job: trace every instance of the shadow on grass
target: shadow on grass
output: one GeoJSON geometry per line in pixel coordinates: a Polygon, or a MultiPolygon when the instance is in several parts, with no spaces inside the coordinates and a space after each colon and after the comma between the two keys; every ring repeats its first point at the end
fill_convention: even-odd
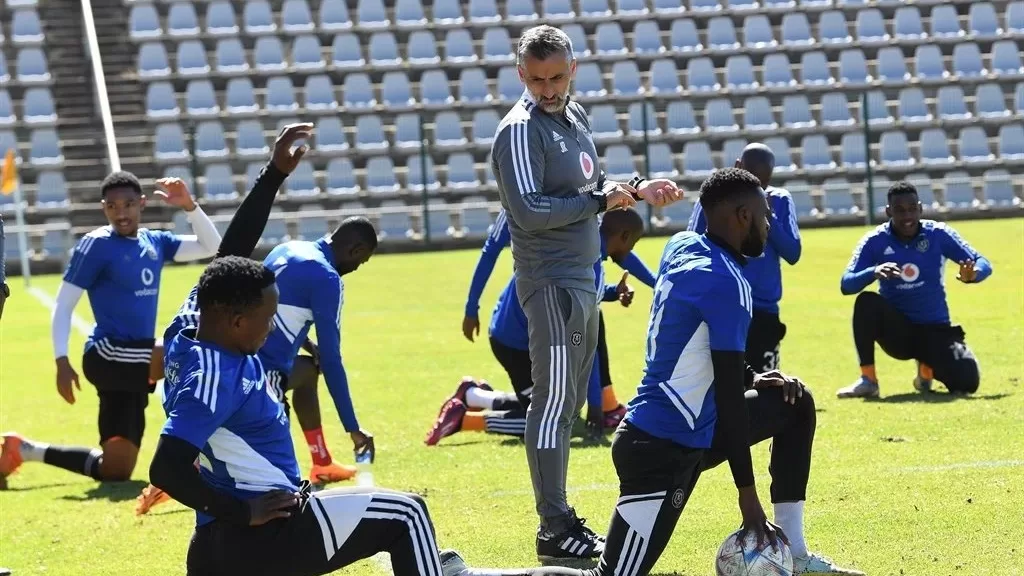
{"type": "Polygon", "coordinates": [[[71,486],[76,484],[80,484],[80,482],[64,482],[62,483],[55,483],[42,485],[22,486],[17,486],[0,488],[0,491],[15,492],[24,492],[71,486]]]}
{"type": "Polygon", "coordinates": [[[868,402],[891,403],[945,403],[957,401],[986,400],[998,400],[1012,395],[1007,393],[1000,393],[984,395],[968,395],[956,394],[945,392],[922,393],[916,392],[910,392],[873,399],[867,399],[868,402]]]}
{"type": "Polygon", "coordinates": [[[139,495],[141,491],[148,483],[141,480],[131,480],[124,482],[116,482],[102,483],[95,486],[81,495],[65,495],[60,498],[71,501],[84,501],[100,499],[104,499],[114,502],[121,502],[133,500],[139,495]]]}

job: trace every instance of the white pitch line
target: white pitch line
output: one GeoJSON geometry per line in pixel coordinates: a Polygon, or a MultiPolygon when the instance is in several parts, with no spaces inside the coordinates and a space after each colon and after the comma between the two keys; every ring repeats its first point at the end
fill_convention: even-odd
{"type": "MultiPolygon", "coordinates": [[[[45,307],[52,313],[56,307],[56,303],[53,297],[43,290],[34,286],[28,288],[27,292],[34,297],[45,307]]],[[[83,336],[88,337],[92,329],[91,325],[76,314],[72,314],[72,326],[83,336]]]]}
{"type": "Polygon", "coordinates": [[[944,465],[918,466],[898,468],[895,471],[902,472],[937,472],[963,469],[1011,467],[1024,466],[1024,460],[1003,460],[1001,461],[986,461],[959,463],[944,465]]]}

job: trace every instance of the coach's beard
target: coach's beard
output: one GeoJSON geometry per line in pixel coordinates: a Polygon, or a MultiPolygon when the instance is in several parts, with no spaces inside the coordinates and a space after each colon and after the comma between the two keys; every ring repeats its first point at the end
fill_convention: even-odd
{"type": "Polygon", "coordinates": [[[759,234],[755,226],[752,222],[748,230],[748,234],[741,243],[740,250],[743,255],[752,258],[760,257],[764,253],[767,239],[762,239],[759,234]]]}
{"type": "Polygon", "coordinates": [[[550,114],[557,114],[562,112],[565,108],[568,102],[570,92],[572,88],[570,86],[563,94],[555,95],[552,99],[548,99],[541,97],[534,97],[543,111],[550,114]]]}

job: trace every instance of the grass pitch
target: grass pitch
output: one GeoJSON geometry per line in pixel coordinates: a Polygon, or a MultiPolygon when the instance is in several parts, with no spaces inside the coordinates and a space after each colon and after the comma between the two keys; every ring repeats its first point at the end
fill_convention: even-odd
{"type": "MultiPolygon", "coordinates": [[[[864,228],[806,230],[803,257],[796,267],[786,267],[782,318],[789,330],[782,349],[782,370],[800,376],[815,392],[819,415],[806,519],[808,546],[873,575],[1024,575],[1021,532],[1024,486],[1024,401],[1020,382],[1024,357],[1024,219],[954,223],[964,236],[994,263],[995,274],[983,284],[967,287],[955,281],[955,266],[947,267],[946,280],[954,321],[963,325],[982,367],[982,387],[974,397],[956,400],[943,393],[924,397],[912,391],[913,364],[890,361],[879,351],[880,401],[837,400],[833,392],[859,375],[849,327],[853,298],[840,295],[839,278],[864,228]]],[[[378,459],[373,471],[378,485],[426,494],[441,546],[459,549],[472,565],[503,567],[533,565],[536,520],[524,450],[516,439],[463,432],[430,449],[421,444],[428,425],[461,376],[469,373],[508,390],[508,382],[484,340],[470,345],[459,333],[465,294],[477,255],[475,251],[379,256],[347,279],[342,348],[361,424],[377,436],[378,459]]],[[[0,495],[0,564],[20,575],[119,576],[183,574],[186,548],[194,521],[193,513],[177,503],[162,506],[142,519],[133,515],[134,498],[146,482],[149,461],[164,418],[157,397],[151,397],[146,438],[133,482],[105,485],[40,464],[26,463],[0,495]]],[[[76,406],[65,405],[55,391],[47,310],[14,282],[0,330],[0,428],[52,443],[92,445],[96,440],[96,395],[85,381],[76,406]]],[[[695,575],[713,574],[712,558],[722,540],[741,520],[728,468],[725,464],[703,476],[655,573],[695,575]]],[[[574,440],[568,485],[571,502],[599,533],[605,529],[618,492],[607,445],[574,440]]],[[[639,284],[632,308],[605,304],[613,380],[621,401],[632,397],[641,370],[650,291],[639,284]]],[[[200,267],[168,268],[162,285],[159,326],[161,330],[197,279],[200,267]]],[[[351,447],[324,389],[320,388],[326,433],[335,459],[351,462],[351,447]]],[[[482,324],[510,273],[511,258],[506,251],[482,300],[482,324]]],[[[753,449],[760,495],[768,513],[767,443],[753,449]]],[[[637,251],[653,269],[666,238],[642,240],[637,251]]],[[[309,456],[297,424],[292,427],[302,470],[308,472],[309,456]]],[[[382,576],[379,564],[364,562],[345,571],[351,575],[382,576]]],[[[35,285],[54,294],[59,277],[36,278],[35,285]]],[[[74,333],[72,347],[76,368],[83,338],[74,333]]],[[[89,320],[89,308],[83,301],[77,312],[89,320]]]]}

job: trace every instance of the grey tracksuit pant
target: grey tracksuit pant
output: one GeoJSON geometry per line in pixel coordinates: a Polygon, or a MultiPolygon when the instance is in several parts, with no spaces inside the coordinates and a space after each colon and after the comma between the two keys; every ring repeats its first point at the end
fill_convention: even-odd
{"type": "Polygon", "coordinates": [[[522,305],[528,321],[529,346],[533,383],[532,400],[527,413],[525,439],[527,456],[532,478],[537,510],[542,526],[557,534],[567,529],[569,508],[566,496],[566,485],[571,427],[584,403],[598,339],[599,321],[597,295],[591,292],[548,285],[532,293],[522,305]]]}

